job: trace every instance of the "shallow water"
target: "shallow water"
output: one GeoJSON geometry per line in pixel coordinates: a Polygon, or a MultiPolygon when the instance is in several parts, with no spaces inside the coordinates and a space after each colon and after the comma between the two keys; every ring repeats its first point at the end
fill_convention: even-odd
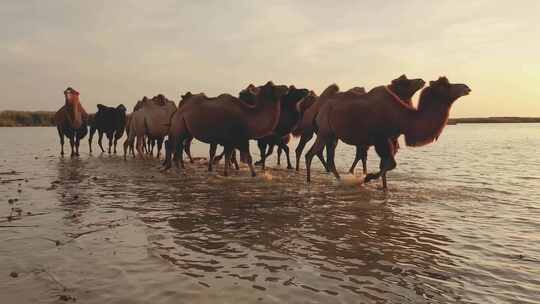
{"type": "MultiPolygon", "coordinates": [[[[449,125],[437,143],[423,148],[402,148],[398,155],[398,168],[389,174],[389,194],[382,193],[379,182],[359,186],[357,178],[344,176],[343,183],[324,173],[317,161],[312,184],[306,184],[304,170],[298,173],[275,165],[275,158],[270,158],[268,172],[252,179],[245,165],[229,177],[221,176],[222,166],[217,173],[207,173],[204,163],[188,164],[185,170],[160,173],[158,161],[123,160],[120,156],[96,153],[89,157],[85,140],[80,158],[60,158],[56,133],[53,128],[0,128],[0,303],[53,303],[73,296],[79,303],[464,303],[540,303],[540,185],[540,124],[493,125],[449,125]],[[19,199],[10,206],[8,198],[19,199]]],[[[337,165],[341,172],[346,172],[354,155],[354,148],[340,144],[337,151],[337,165]]],[[[207,157],[207,145],[194,144],[193,155],[207,157]]],[[[370,150],[369,166],[372,171],[378,167],[376,155],[370,150]]],[[[258,159],[258,151],[252,148],[252,154],[258,159]]]]}

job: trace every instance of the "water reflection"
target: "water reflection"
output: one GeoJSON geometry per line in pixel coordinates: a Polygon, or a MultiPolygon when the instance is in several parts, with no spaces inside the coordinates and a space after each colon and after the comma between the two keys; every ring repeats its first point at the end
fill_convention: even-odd
{"type": "Polygon", "coordinates": [[[272,293],[283,288],[300,288],[306,292],[336,296],[344,294],[360,295],[366,299],[385,301],[392,298],[413,301],[429,298],[437,299],[453,294],[452,289],[440,283],[452,280],[448,267],[453,264],[452,255],[445,246],[452,240],[435,232],[420,214],[413,215],[395,211],[394,201],[400,201],[400,197],[386,195],[372,188],[359,191],[356,186],[329,185],[323,180],[306,187],[302,178],[290,178],[291,171],[277,169],[271,170],[272,180],[262,177],[253,179],[242,173],[226,179],[205,171],[204,165],[191,165],[186,171],[161,174],[155,171],[156,162],[129,163],[129,168],[113,157],[76,162],[60,162],[58,166],[59,179],[65,181],[58,186],[59,199],[68,209],[72,208],[72,197],[79,197],[78,212],[84,213],[84,205],[91,203],[99,207],[116,208],[133,211],[148,228],[149,250],[153,251],[165,261],[177,267],[180,272],[209,287],[237,280],[250,282],[254,288],[272,293]]]}

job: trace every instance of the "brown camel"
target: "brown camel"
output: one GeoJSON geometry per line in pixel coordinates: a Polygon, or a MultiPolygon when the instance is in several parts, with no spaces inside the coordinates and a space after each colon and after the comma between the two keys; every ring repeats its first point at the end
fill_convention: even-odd
{"type": "Polygon", "coordinates": [[[64,156],[64,136],[69,138],[71,149],[71,156],[79,156],[79,148],[80,140],[85,137],[88,132],[87,123],[88,119],[88,115],[82,106],[79,99],[79,92],[70,87],[69,87],[64,91],[65,101],[65,105],[58,110],[55,115],[55,122],[60,139],[61,149],[61,155],[64,156]]]}
{"type": "MultiPolygon", "coordinates": [[[[399,99],[400,99],[408,105],[412,107],[412,96],[422,87],[416,87],[415,82],[408,79],[406,75],[402,75],[396,79],[392,80],[391,84],[388,86],[390,90],[396,94],[399,99]],[[414,88],[418,88],[416,92],[414,88]]],[[[349,170],[349,174],[354,174],[355,168],[359,160],[363,161],[362,162],[363,168],[363,174],[366,175],[367,173],[367,153],[369,149],[369,146],[356,146],[356,151],[355,158],[349,170]]],[[[399,150],[398,136],[392,139],[395,147],[395,153],[399,150]]],[[[334,152],[330,154],[335,155],[334,152]]]]}
{"type": "MultiPolygon", "coordinates": [[[[334,102],[327,103],[320,111],[316,119],[319,129],[317,140],[306,155],[307,180],[310,181],[310,171],[311,161],[314,155],[324,148],[327,143],[333,143],[338,139],[348,144],[365,146],[374,145],[377,153],[381,159],[379,172],[366,175],[365,182],[382,176],[383,190],[387,190],[386,173],[397,166],[394,158],[395,148],[393,139],[404,133],[407,146],[422,146],[430,143],[437,139],[446,125],[451,107],[455,100],[470,93],[470,88],[464,84],[451,84],[446,77],[441,77],[435,81],[431,81],[429,86],[422,90],[417,109],[405,103],[387,86],[381,86],[373,89],[366,94],[358,96],[345,96],[334,102]]],[[[411,85],[411,90],[418,86],[423,87],[423,80],[416,80],[416,85],[411,85]]],[[[334,164],[329,164],[336,177],[339,178],[334,164]]]]}
{"type": "MultiPolygon", "coordinates": [[[[329,100],[337,94],[365,94],[366,92],[363,87],[354,87],[345,92],[339,92],[339,88],[336,84],[331,85],[323,91],[320,97],[312,92],[299,104],[299,110],[301,114],[301,119],[293,131],[293,135],[301,137],[295,151],[296,155],[296,171],[299,171],[300,159],[302,152],[306,144],[310,141],[317,130],[317,127],[315,123],[315,119],[321,107],[329,100]]],[[[330,169],[327,164],[322,155],[322,151],[317,155],[328,173],[330,169]]]]}
{"type": "Polygon", "coordinates": [[[254,101],[253,105],[247,103],[236,97],[226,94],[211,99],[202,94],[186,94],[180,104],[177,112],[173,115],[169,136],[169,142],[166,146],[166,156],[165,169],[170,168],[173,150],[175,155],[175,163],[179,160],[183,168],[182,150],[185,139],[195,138],[203,142],[211,144],[209,163],[209,168],[211,172],[217,145],[223,145],[225,149],[225,164],[224,175],[227,176],[233,150],[237,149],[241,152],[241,157],[249,165],[252,176],[255,176],[252,160],[249,150],[249,140],[263,137],[271,133],[275,128],[279,120],[281,97],[286,94],[289,89],[285,86],[276,86],[271,81],[259,88],[249,87],[246,93],[253,95],[254,101]]]}
{"type": "Polygon", "coordinates": [[[145,159],[145,154],[143,150],[143,146],[145,141],[145,136],[156,139],[164,137],[169,132],[170,120],[176,109],[175,103],[169,100],[161,94],[160,94],[150,99],[142,100],[137,103],[138,109],[131,114],[129,126],[128,137],[124,143],[124,158],[127,154],[127,148],[133,145],[135,138],[137,138],[136,148],[138,153],[141,158],[145,159]]]}

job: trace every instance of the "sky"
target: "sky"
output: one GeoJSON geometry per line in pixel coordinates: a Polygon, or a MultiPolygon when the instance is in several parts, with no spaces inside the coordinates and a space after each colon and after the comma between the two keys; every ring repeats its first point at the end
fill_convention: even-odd
{"type": "Polygon", "coordinates": [[[385,84],[402,74],[428,81],[444,75],[452,82],[466,83],[472,88],[472,94],[457,101],[451,112],[451,117],[518,116],[540,116],[540,26],[537,22],[540,11],[540,1],[533,0],[509,1],[482,0],[394,1],[271,1],[243,0],[227,1],[146,1],[0,0],[0,89],[3,94],[0,110],[56,110],[63,105],[63,90],[69,85],[81,92],[81,101],[88,112],[95,112],[97,103],[114,106],[122,103],[131,109],[138,99],[160,93],[175,101],[186,91],[203,92],[210,96],[226,93],[235,94],[250,83],[262,84],[269,80],[311,89],[318,93],[334,82],[344,90],[356,86],[372,87],[385,84]]]}

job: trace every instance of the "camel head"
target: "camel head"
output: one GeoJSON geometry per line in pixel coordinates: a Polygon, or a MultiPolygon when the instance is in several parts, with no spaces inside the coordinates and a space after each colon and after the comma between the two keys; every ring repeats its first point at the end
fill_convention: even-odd
{"type": "Polygon", "coordinates": [[[134,106],[133,111],[134,112],[142,108],[147,101],[149,100],[148,97],[144,96],[141,100],[137,101],[136,105],[134,106]]]}
{"type": "Polygon", "coordinates": [[[417,122],[412,124],[410,130],[405,132],[405,141],[408,146],[422,146],[430,143],[438,139],[445,126],[447,125],[450,109],[454,101],[461,97],[469,94],[471,90],[466,84],[451,84],[446,77],[441,77],[435,81],[430,81],[429,86],[425,88],[421,92],[417,110],[420,115],[417,116],[417,122]]]}
{"type": "Polygon", "coordinates": [[[165,105],[168,100],[167,99],[163,94],[159,94],[155,96],[152,99],[156,105],[163,106],[165,105]]]}
{"type": "Polygon", "coordinates": [[[67,106],[72,107],[77,106],[79,102],[79,92],[70,87],[69,87],[64,91],[65,101],[67,106]]]}
{"type": "Polygon", "coordinates": [[[318,97],[314,91],[310,91],[300,102],[296,104],[296,108],[299,113],[304,113],[310,106],[314,104],[318,97]]]}
{"type": "Polygon", "coordinates": [[[239,99],[240,99],[248,104],[253,105],[255,104],[256,96],[257,96],[259,92],[259,88],[258,88],[252,84],[251,84],[243,90],[239,92],[239,99]]]}
{"type": "Polygon", "coordinates": [[[122,104],[118,105],[116,108],[118,111],[125,112],[127,111],[126,107],[122,104]]]}
{"type": "Polygon", "coordinates": [[[298,108],[298,104],[302,102],[302,100],[311,92],[307,89],[298,89],[291,85],[288,89],[288,93],[284,96],[283,95],[282,102],[283,106],[288,108],[289,107],[295,111],[300,112],[298,108]]]}
{"type": "Polygon", "coordinates": [[[434,81],[430,81],[429,86],[423,90],[421,95],[419,107],[423,104],[431,100],[447,104],[449,106],[460,97],[468,95],[472,91],[467,85],[463,84],[454,84],[450,83],[446,77],[442,76],[438,80],[434,81]],[[426,98],[429,96],[430,98],[426,98]]]}
{"type": "Polygon", "coordinates": [[[192,96],[194,95],[189,91],[183,95],[181,95],[181,101],[184,100],[185,100],[191,97],[192,96]]]}
{"type": "Polygon", "coordinates": [[[257,95],[259,98],[263,98],[270,101],[277,102],[281,100],[281,98],[287,94],[289,90],[287,86],[283,85],[275,85],[271,80],[264,85],[259,88],[259,91],[257,95]]]}
{"type": "Polygon", "coordinates": [[[411,99],[413,95],[425,85],[425,81],[419,78],[415,79],[408,79],[406,75],[404,74],[399,77],[393,80],[388,87],[399,97],[403,100],[411,104],[411,99]]]}

